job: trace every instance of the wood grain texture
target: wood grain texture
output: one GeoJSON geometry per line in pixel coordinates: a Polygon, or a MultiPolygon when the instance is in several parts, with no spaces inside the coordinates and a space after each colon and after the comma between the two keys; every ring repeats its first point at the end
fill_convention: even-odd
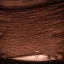
{"type": "Polygon", "coordinates": [[[50,4],[36,8],[29,9],[23,10],[1,10],[0,13],[0,34],[3,33],[3,36],[1,35],[2,36],[0,40],[0,50],[1,52],[6,54],[7,56],[12,57],[20,55],[36,54],[35,53],[36,49],[37,50],[41,51],[39,52],[47,55],[52,55],[54,56],[58,54],[58,52],[63,52],[64,50],[64,11],[63,13],[64,9],[64,2],[59,2],[61,3],[50,4]]]}

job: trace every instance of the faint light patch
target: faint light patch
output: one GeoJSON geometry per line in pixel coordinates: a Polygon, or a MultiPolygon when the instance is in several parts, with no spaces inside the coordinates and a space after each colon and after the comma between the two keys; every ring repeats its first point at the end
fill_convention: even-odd
{"type": "Polygon", "coordinates": [[[21,57],[12,58],[13,60],[17,60],[26,61],[45,61],[56,60],[54,59],[56,58],[52,57],[49,59],[47,55],[39,54],[41,55],[34,55],[21,57]]]}

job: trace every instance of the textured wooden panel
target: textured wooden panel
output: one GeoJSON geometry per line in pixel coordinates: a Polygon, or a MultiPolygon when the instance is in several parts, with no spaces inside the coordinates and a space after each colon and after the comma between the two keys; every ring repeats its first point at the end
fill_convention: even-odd
{"type": "MultiPolygon", "coordinates": [[[[64,35],[63,37],[64,33],[64,11],[63,13],[64,9],[64,2],[59,2],[61,3],[56,3],[53,5],[54,4],[48,5],[47,5],[40,7],[31,9],[21,10],[1,10],[0,13],[0,28],[1,28],[1,25],[4,29],[6,26],[7,30],[5,34],[4,34],[0,40],[0,51],[4,53],[8,56],[13,56],[24,55],[31,54],[35,54],[35,51],[38,50],[41,52],[39,53],[43,53],[48,55],[52,55],[54,56],[58,54],[58,51],[63,52],[64,50],[63,41],[64,43],[64,35]],[[5,22],[6,20],[6,24],[5,22]]],[[[3,29],[0,29],[0,32],[1,30],[3,29]]],[[[4,33],[3,31],[2,33],[4,33]]]]}

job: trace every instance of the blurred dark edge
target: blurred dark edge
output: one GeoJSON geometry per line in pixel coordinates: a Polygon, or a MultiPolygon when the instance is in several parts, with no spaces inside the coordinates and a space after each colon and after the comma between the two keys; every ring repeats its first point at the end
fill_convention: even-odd
{"type": "Polygon", "coordinates": [[[55,2],[50,2],[52,0],[49,0],[49,2],[48,1],[44,3],[42,3],[31,5],[29,7],[29,5],[21,7],[22,6],[7,6],[7,7],[3,5],[0,5],[0,10],[7,10],[16,9],[14,10],[19,9],[27,9],[28,7],[28,9],[37,7],[44,6],[52,4],[64,2],[64,0],[54,1],[55,2]]]}
{"type": "Polygon", "coordinates": [[[1,58],[0,60],[0,64],[64,64],[64,58],[63,60],[59,60],[49,61],[40,62],[36,62],[24,61],[19,61],[6,58],[6,59],[1,58]]]}

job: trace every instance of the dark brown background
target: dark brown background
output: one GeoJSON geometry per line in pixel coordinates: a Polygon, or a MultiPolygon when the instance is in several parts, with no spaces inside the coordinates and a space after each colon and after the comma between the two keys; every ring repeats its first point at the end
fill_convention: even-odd
{"type": "Polygon", "coordinates": [[[9,57],[14,57],[19,55],[23,55],[36,54],[35,51],[37,50],[41,52],[39,53],[43,53],[43,54],[56,56],[58,54],[58,50],[59,52],[63,52],[64,50],[64,2],[60,1],[62,2],[60,2],[57,0],[57,2],[50,4],[44,5],[46,4],[33,8],[26,9],[12,10],[5,10],[1,9],[0,12],[0,50],[1,54],[4,54],[9,57]]]}

